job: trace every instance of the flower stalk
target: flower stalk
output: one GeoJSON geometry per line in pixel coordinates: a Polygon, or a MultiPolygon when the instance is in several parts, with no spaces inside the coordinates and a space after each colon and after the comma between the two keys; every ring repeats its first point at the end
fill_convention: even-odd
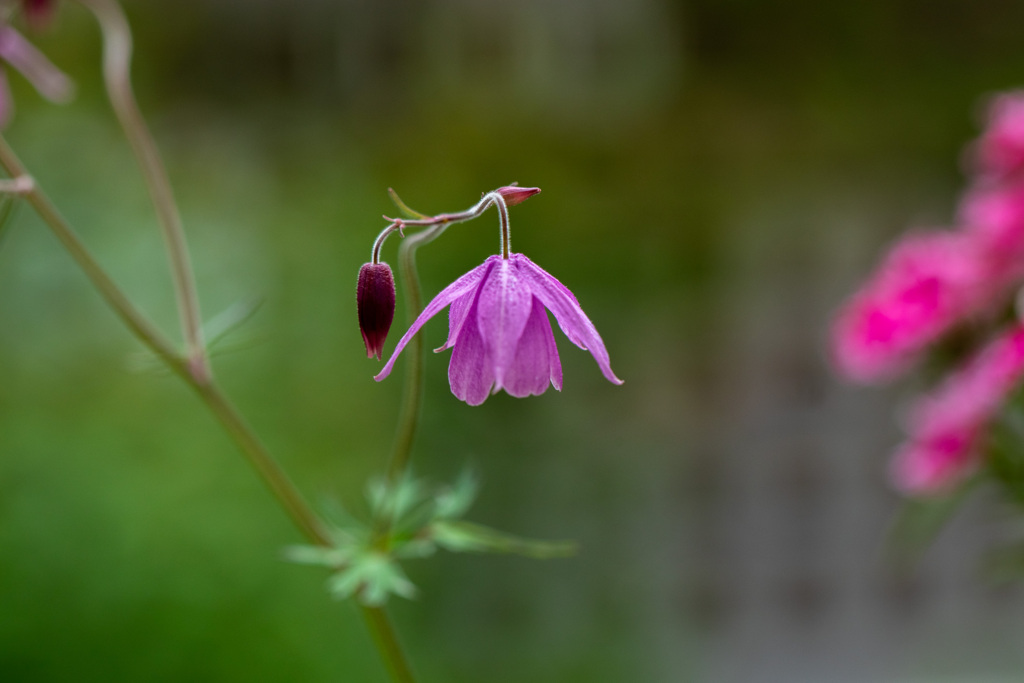
{"type": "MultiPolygon", "coordinates": [[[[228,434],[306,539],[315,546],[330,547],[333,543],[328,530],[228,397],[221,391],[210,373],[197,373],[189,358],[185,356],[139,311],[102,267],[45,193],[34,181],[4,138],[0,134],[0,166],[11,176],[7,185],[24,197],[55,235],[103,298],[134,335],[195,391],[228,434]]],[[[410,683],[414,680],[387,615],[382,608],[359,605],[365,619],[371,627],[378,650],[396,683],[410,683]]]]}
{"type": "Polygon", "coordinates": [[[94,14],[102,30],[104,49],[104,77],[110,102],[138,161],[158,217],[168,254],[185,345],[189,371],[201,379],[210,372],[202,332],[200,306],[181,219],[168,177],[155,142],[138,107],[130,81],[130,67],[132,51],[132,35],[123,11],[115,0],[78,0],[94,14]]]}

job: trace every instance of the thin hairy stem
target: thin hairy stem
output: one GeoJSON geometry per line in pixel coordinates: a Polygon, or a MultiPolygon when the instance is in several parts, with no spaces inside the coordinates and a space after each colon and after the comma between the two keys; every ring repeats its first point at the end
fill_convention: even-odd
{"type": "Polygon", "coordinates": [[[493,204],[497,206],[501,217],[501,244],[504,251],[508,229],[508,213],[503,197],[496,191],[486,193],[476,205],[462,212],[439,214],[435,216],[428,216],[408,208],[393,191],[389,189],[392,198],[403,211],[421,217],[412,219],[395,219],[384,215],[384,219],[392,223],[382,230],[374,241],[372,256],[374,264],[378,262],[380,251],[387,238],[396,231],[404,234],[404,227],[435,227],[437,231],[424,231],[430,235],[425,241],[430,241],[438,236],[450,225],[471,220],[478,217],[493,204]]]}
{"type": "Polygon", "coordinates": [[[104,77],[110,102],[137,159],[156,211],[167,248],[181,324],[190,370],[200,376],[209,372],[202,332],[202,324],[197,292],[181,220],[168,178],[158,150],[138,107],[130,81],[130,68],[132,48],[132,37],[125,15],[116,0],[78,0],[93,12],[101,28],[104,46],[104,77]]]}

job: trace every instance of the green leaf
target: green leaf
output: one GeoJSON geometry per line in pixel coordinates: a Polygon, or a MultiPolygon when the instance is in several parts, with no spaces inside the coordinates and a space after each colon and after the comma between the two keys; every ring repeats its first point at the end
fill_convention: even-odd
{"type": "Polygon", "coordinates": [[[304,545],[287,546],[282,553],[287,561],[300,564],[314,565],[335,568],[343,566],[349,562],[352,556],[351,550],[337,547],[328,547],[304,545]]]}
{"type": "Polygon", "coordinates": [[[470,522],[449,520],[437,520],[430,528],[431,537],[437,545],[453,552],[486,552],[516,554],[538,559],[545,559],[572,556],[578,551],[578,545],[572,541],[545,541],[522,538],[470,522]]]}
{"type": "Polygon", "coordinates": [[[397,563],[385,554],[377,551],[370,551],[354,557],[348,566],[334,574],[328,581],[329,590],[337,598],[342,599],[354,597],[364,604],[371,606],[382,606],[392,593],[410,599],[416,596],[416,589],[397,563]]]}
{"type": "MultiPolygon", "coordinates": [[[[263,304],[262,297],[249,297],[236,302],[204,324],[202,329],[206,344],[208,355],[213,357],[252,347],[259,341],[258,336],[250,335],[241,338],[235,337],[230,344],[224,341],[237,330],[255,314],[263,304]]],[[[150,350],[141,350],[128,355],[126,366],[131,372],[162,375],[171,373],[164,360],[150,350]]]]}
{"type": "Polygon", "coordinates": [[[233,332],[237,330],[254,316],[262,306],[264,302],[263,297],[251,296],[234,303],[208,321],[203,327],[203,332],[211,349],[233,332]]]}
{"type": "Polygon", "coordinates": [[[466,513],[476,498],[479,488],[479,478],[469,470],[465,470],[452,486],[444,488],[435,496],[434,519],[452,519],[460,517],[466,513]]]}

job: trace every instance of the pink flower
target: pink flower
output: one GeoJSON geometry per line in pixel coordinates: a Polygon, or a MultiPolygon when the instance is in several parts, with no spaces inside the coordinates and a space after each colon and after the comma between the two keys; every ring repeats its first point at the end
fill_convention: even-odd
{"type": "Polygon", "coordinates": [[[862,290],[855,295],[840,313],[832,330],[832,349],[835,363],[844,374],[857,381],[868,382],[886,378],[902,368],[918,351],[935,340],[970,313],[979,303],[980,285],[983,281],[983,263],[974,240],[968,235],[949,232],[910,234],[897,243],[874,276],[862,290]]]}
{"type": "Polygon", "coordinates": [[[974,156],[980,173],[985,176],[996,178],[1004,177],[1015,172],[1024,166],[1024,92],[1016,91],[1003,94],[995,98],[989,106],[987,128],[976,144],[974,156]]]}
{"type": "Polygon", "coordinates": [[[910,439],[897,453],[892,468],[892,476],[896,486],[906,493],[917,494],[940,493],[961,481],[977,466],[982,457],[987,428],[1024,375],[1024,326],[1018,325],[989,344],[963,368],[945,380],[934,393],[919,400],[912,410],[909,427],[910,439]]]}
{"type": "Polygon", "coordinates": [[[578,347],[590,351],[605,377],[615,384],[623,383],[612,373],[608,354],[600,336],[572,293],[561,283],[522,254],[512,253],[508,259],[494,255],[441,291],[426,307],[398,343],[392,356],[375,379],[379,382],[389,375],[397,357],[408,342],[428,320],[450,305],[448,340],[438,351],[453,347],[449,368],[450,387],[455,396],[471,405],[480,405],[491,394],[503,389],[515,397],[543,394],[550,384],[561,391],[562,371],[553,333],[545,308],[551,311],[563,332],[578,347]]]}
{"type": "Polygon", "coordinates": [[[983,186],[972,189],[963,199],[960,210],[960,217],[964,232],[975,237],[986,263],[986,288],[994,298],[1002,294],[1007,287],[1024,277],[1024,182],[1019,180],[1015,182],[983,186]]]}

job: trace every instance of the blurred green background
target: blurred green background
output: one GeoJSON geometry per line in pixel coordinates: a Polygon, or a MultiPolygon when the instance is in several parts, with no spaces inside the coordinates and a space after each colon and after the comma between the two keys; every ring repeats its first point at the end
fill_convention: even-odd
{"type": "MultiPolygon", "coordinates": [[[[885,459],[900,436],[893,415],[904,392],[846,388],[827,368],[828,319],[891,238],[909,226],[949,223],[963,181],[959,161],[986,94],[1024,84],[1024,4],[1000,0],[866,0],[856,3],[632,0],[424,1],[151,0],[126,6],[137,40],[134,80],[180,200],[207,318],[250,296],[265,303],[239,336],[245,347],[215,359],[218,378],[313,501],[339,500],[360,511],[364,481],[384,469],[401,392],[400,373],[378,385],[356,324],[353,289],[394,187],[412,207],[428,213],[466,209],[485,191],[515,181],[544,191],[512,211],[514,246],[572,288],[601,332],[624,387],[607,384],[588,355],[559,338],[565,390],[519,401],[502,393],[471,409],[447,390],[447,354],[428,357],[426,399],[413,463],[421,475],[449,481],[469,464],[484,480],[472,519],[527,536],[578,539],[584,549],[570,561],[445,555],[407,565],[422,597],[393,603],[397,627],[424,682],[1019,680],[1024,673],[1024,600],[1018,590],[988,585],[976,564],[988,541],[1004,532],[997,507],[981,502],[944,534],[915,574],[897,573],[880,558],[887,524],[898,503],[885,486],[885,459]]],[[[280,550],[300,537],[198,401],[174,377],[136,370],[141,350],[29,208],[21,206],[0,245],[0,681],[385,681],[385,676],[355,608],[327,599],[322,571],[282,563],[280,550]]],[[[79,83],[78,99],[64,108],[44,103],[18,75],[11,75],[18,110],[6,137],[117,280],[169,332],[178,324],[160,237],[138,170],[103,98],[96,24],[70,1],[36,43],[79,83]]],[[[427,297],[497,250],[497,219],[489,213],[420,252],[427,297]]],[[[442,344],[447,322],[438,318],[424,330],[428,349],[442,344]]],[[[405,326],[401,302],[388,353],[405,326]]]]}

